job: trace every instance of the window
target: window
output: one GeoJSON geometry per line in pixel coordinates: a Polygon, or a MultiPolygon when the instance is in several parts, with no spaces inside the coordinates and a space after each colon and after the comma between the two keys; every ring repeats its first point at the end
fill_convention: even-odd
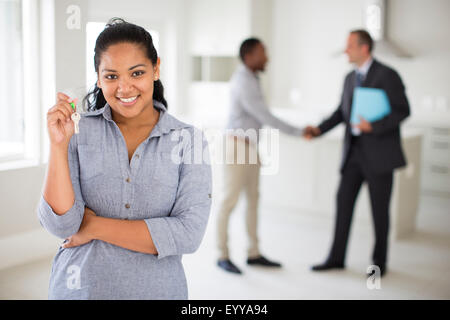
{"type": "Polygon", "coordinates": [[[0,40],[3,45],[0,48],[0,107],[0,170],[26,165],[36,165],[39,161],[40,139],[41,135],[40,124],[40,102],[39,59],[40,55],[39,34],[39,2],[34,0],[0,0],[0,40]]]}
{"type": "MultiPolygon", "coordinates": [[[[97,80],[97,76],[96,72],[94,68],[94,55],[95,43],[98,36],[104,29],[106,23],[102,22],[88,22],[86,26],[86,82],[88,90],[92,89],[97,80]]],[[[151,34],[153,41],[155,47],[159,56],[159,32],[152,30],[146,30],[151,34]]]]}
{"type": "Polygon", "coordinates": [[[24,113],[23,92],[24,88],[23,79],[23,53],[22,10],[21,1],[17,0],[0,0],[0,43],[3,43],[0,47],[0,80],[0,161],[14,160],[22,157],[25,151],[24,142],[24,113]]]}

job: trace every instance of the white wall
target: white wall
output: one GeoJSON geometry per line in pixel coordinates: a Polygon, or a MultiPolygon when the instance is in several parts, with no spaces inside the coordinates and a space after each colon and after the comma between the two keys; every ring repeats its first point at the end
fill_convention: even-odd
{"type": "Polygon", "coordinates": [[[282,0],[274,2],[273,35],[273,53],[271,61],[272,93],[272,105],[279,107],[287,107],[292,106],[304,108],[312,107],[317,110],[326,106],[335,107],[340,93],[343,74],[349,69],[343,57],[335,59],[331,58],[332,53],[343,48],[346,34],[350,29],[360,25],[360,13],[357,8],[353,12],[350,8],[359,6],[359,0],[348,0],[344,7],[341,1],[299,1],[282,0]],[[290,94],[292,89],[297,89],[300,93],[301,98],[298,105],[293,105],[290,101],[290,94]]]}
{"type": "Polygon", "coordinates": [[[56,90],[75,89],[81,93],[85,90],[85,68],[79,67],[86,65],[85,52],[86,48],[85,33],[87,5],[87,0],[58,0],[54,2],[55,4],[55,62],[56,72],[55,76],[56,90]],[[67,20],[71,15],[65,12],[70,5],[77,5],[80,11],[80,27],[68,29],[67,20]]]}
{"type": "MultiPolygon", "coordinates": [[[[191,0],[188,12],[189,56],[223,56],[234,57],[239,64],[239,48],[243,40],[250,37],[258,37],[266,44],[266,48],[270,57],[272,48],[271,44],[272,36],[272,20],[273,0],[234,0],[230,1],[214,0],[191,0]]],[[[186,120],[202,128],[220,128],[224,127],[228,118],[229,102],[229,82],[191,82],[189,86],[188,105],[189,115],[186,120]]],[[[261,74],[261,81],[266,97],[270,97],[270,88],[271,80],[269,74],[261,74]]]]}
{"type": "Polygon", "coordinates": [[[424,97],[429,96],[433,97],[444,96],[449,100],[450,96],[450,55],[450,1],[444,0],[423,1],[419,0],[397,0],[389,2],[389,13],[388,17],[389,33],[391,39],[414,54],[414,59],[406,60],[395,58],[383,59],[397,68],[407,85],[408,93],[412,106],[416,109],[422,107],[424,97]]]}
{"type": "Polygon", "coordinates": [[[212,55],[233,56],[237,55],[240,43],[243,35],[248,35],[250,31],[250,2],[247,0],[232,0],[228,1],[212,0],[191,0],[189,3],[189,8],[187,13],[189,21],[189,41],[187,44],[189,51],[192,55],[212,55]]]}
{"type": "MultiPolygon", "coordinates": [[[[311,110],[324,116],[336,108],[339,101],[344,76],[351,68],[344,55],[333,58],[334,53],[345,47],[346,37],[351,29],[362,27],[362,0],[335,1],[331,0],[278,0],[274,2],[273,33],[273,49],[272,64],[270,69],[272,81],[272,105],[281,107],[288,106],[298,107],[300,112],[311,110]],[[300,101],[296,106],[289,100],[291,88],[297,88],[301,93],[300,101]]],[[[450,9],[450,1],[444,0],[425,1],[419,0],[389,0],[387,8],[387,36],[415,56],[411,59],[403,59],[374,53],[376,58],[392,66],[400,73],[406,86],[413,113],[421,107],[425,97],[431,96],[433,101],[442,96],[449,100],[450,84],[450,41],[450,20],[448,16],[450,9]]]]}

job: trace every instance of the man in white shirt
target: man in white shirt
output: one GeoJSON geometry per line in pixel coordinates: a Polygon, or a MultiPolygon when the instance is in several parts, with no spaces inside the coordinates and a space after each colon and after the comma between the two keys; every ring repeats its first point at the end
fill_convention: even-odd
{"type": "Polygon", "coordinates": [[[278,129],[288,134],[300,137],[303,133],[303,129],[291,125],[272,115],[266,104],[261,88],[258,73],[264,71],[268,60],[263,43],[259,39],[251,38],[244,41],[240,47],[240,56],[242,63],[236,70],[231,79],[231,107],[227,126],[226,149],[227,158],[233,162],[225,164],[224,181],[224,195],[219,209],[218,222],[218,243],[219,255],[218,266],[226,271],[238,274],[242,272],[230,261],[228,245],[228,224],[230,215],[235,207],[241,192],[245,189],[247,201],[246,223],[249,242],[247,264],[252,265],[258,265],[270,267],[282,267],[279,263],[271,261],[262,256],[259,249],[257,231],[258,191],[259,183],[260,165],[257,153],[259,130],[265,125],[278,129]],[[244,164],[238,161],[239,150],[245,150],[246,159],[244,164]],[[251,161],[253,154],[256,161],[251,161]]]}

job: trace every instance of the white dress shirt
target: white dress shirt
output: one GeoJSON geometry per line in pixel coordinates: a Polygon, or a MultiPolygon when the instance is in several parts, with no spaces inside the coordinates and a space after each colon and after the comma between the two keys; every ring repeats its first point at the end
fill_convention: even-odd
{"type": "MultiPolygon", "coordinates": [[[[371,66],[373,62],[373,58],[371,56],[362,66],[358,67],[355,69],[356,75],[361,74],[362,76],[362,80],[360,86],[364,81],[371,66]]],[[[361,133],[360,129],[358,128],[352,127],[352,134],[356,136],[359,136],[361,133]]]]}
{"type": "Polygon", "coordinates": [[[253,143],[258,143],[259,131],[263,125],[267,125],[273,128],[279,129],[285,133],[292,135],[301,136],[303,128],[293,126],[278,118],[271,113],[264,99],[258,76],[243,64],[241,64],[232,76],[230,84],[231,88],[231,106],[228,120],[227,129],[233,131],[233,135],[247,137],[253,143]],[[249,129],[255,130],[255,135],[252,134],[248,135],[249,129]]]}

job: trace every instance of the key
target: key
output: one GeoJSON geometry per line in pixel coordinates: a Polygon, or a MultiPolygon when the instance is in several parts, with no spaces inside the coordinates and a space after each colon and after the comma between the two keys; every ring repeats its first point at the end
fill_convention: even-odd
{"type": "Polygon", "coordinates": [[[79,123],[81,117],[79,113],[77,112],[76,112],[71,115],[71,118],[74,123],[75,129],[75,134],[78,134],[79,132],[79,127],[78,123],[79,123]]]}

